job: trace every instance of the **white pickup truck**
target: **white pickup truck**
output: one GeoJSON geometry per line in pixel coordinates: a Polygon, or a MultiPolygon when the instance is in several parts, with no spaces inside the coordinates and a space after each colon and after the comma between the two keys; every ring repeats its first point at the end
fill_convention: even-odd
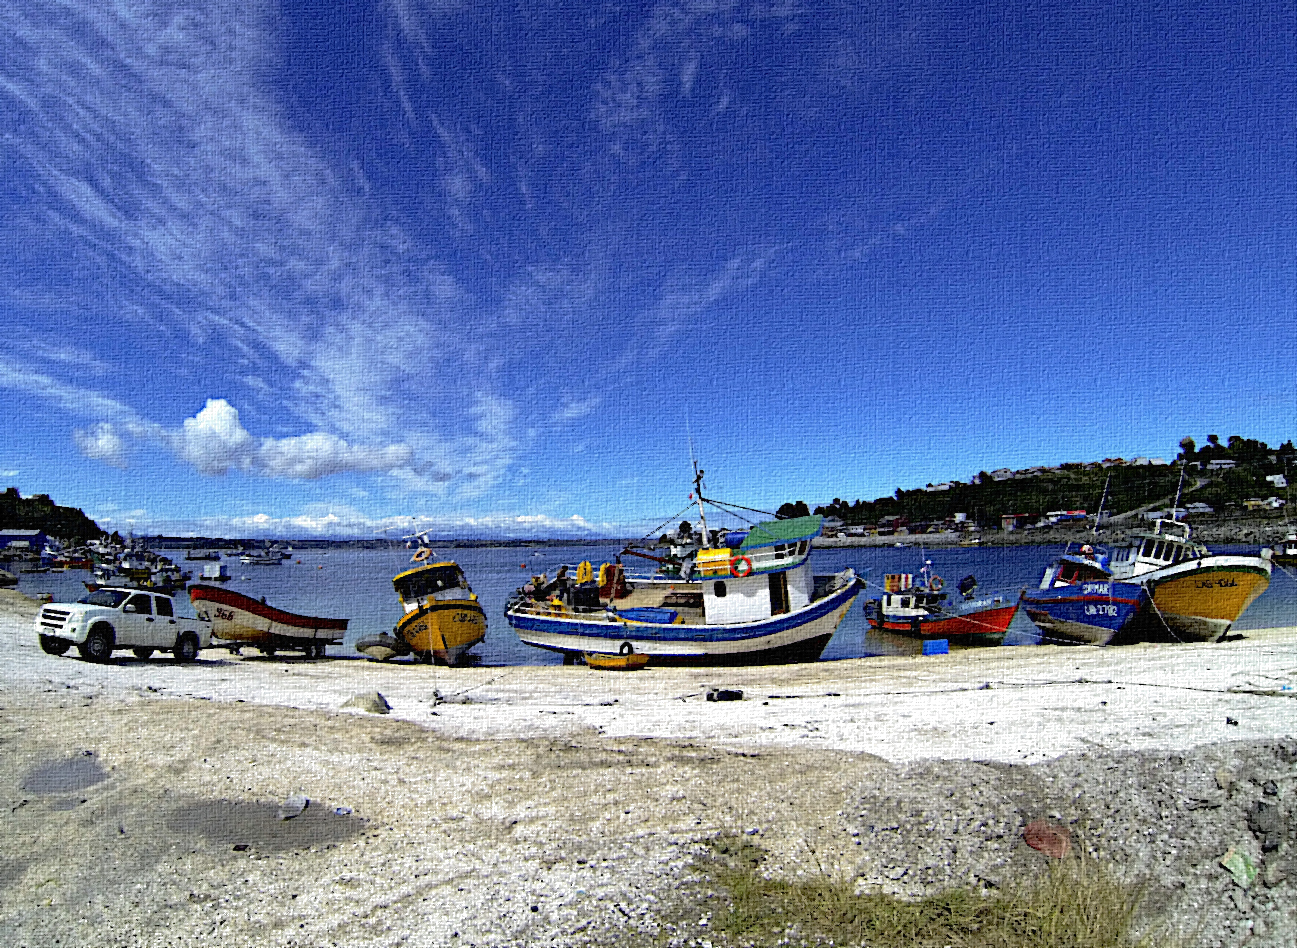
{"type": "Polygon", "coordinates": [[[130,648],[138,658],[147,659],[155,650],[170,651],[178,662],[194,661],[200,649],[211,645],[211,622],[178,614],[170,596],[136,589],[104,587],[89,593],[75,604],[53,603],[44,605],[36,619],[36,629],[42,650],[51,655],[63,655],[74,643],[84,659],[100,662],[108,661],[115,649],[130,648]]]}

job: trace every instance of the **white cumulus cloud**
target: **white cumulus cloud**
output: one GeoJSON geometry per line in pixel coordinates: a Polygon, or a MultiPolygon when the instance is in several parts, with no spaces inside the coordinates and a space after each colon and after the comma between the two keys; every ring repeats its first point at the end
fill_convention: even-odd
{"type": "Polygon", "coordinates": [[[310,480],[346,472],[389,472],[407,467],[413,459],[412,448],[403,444],[381,446],[353,445],[333,434],[319,431],[281,439],[269,438],[256,439],[243,425],[237,409],[224,399],[208,399],[204,408],[167,437],[176,455],[204,474],[223,475],[232,470],[272,477],[310,480]]]}

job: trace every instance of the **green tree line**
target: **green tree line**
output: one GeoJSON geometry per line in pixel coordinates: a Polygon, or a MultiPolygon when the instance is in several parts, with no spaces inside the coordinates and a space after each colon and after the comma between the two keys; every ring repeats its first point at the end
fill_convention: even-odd
{"type": "MultiPolygon", "coordinates": [[[[848,525],[875,525],[886,517],[900,517],[914,524],[946,520],[961,512],[977,524],[997,526],[1005,514],[1024,514],[1035,518],[1048,511],[1084,509],[1092,517],[1097,511],[1107,484],[1106,513],[1118,513],[1169,501],[1175,496],[1183,466],[1185,473],[1183,502],[1204,502],[1220,513],[1253,497],[1286,496],[1286,491],[1265,480],[1267,476],[1288,473],[1297,477],[1297,450],[1290,439],[1276,449],[1259,440],[1232,436],[1222,443],[1217,435],[1209,435],[1200,449],[1192,437],[1183,438],[1174,465],[1114,465],[1104,468],[1099,462],[1067,463],[1039,474],[996,481],[984,470],[971,483],[953,484],[949,490],[896,489],[892,496],[850,501],[839,498],[815,508],[814,513],[838,517],[848,525]],[[1209,472],[1207,465],[1214,460],[1234,461],[1234,469],[1209,472]]],[[[780,516],[790,516],[809,508],[799,500],[780,507],[780,516]]]]}

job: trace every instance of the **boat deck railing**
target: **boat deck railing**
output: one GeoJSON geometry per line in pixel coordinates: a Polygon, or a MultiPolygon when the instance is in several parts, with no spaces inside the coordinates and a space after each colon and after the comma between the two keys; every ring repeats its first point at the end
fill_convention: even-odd
{"type": "Polygon", "coordinates": [[[530,615],[549,618],[566,617],[575,618],[583,621],[606,622],[613,625],[623,620],[604,606],[594,607],[579,607],[557,602],[533,600],[519,597],[510,602],[506,608],[507,614],[522,615],[530,615]]]}

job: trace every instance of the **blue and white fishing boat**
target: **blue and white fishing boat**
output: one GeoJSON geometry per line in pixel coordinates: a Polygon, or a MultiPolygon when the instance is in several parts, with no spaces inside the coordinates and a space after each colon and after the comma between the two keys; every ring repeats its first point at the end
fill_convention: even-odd
{"type": "Polygon", "coordinates": [[[1039,628],[1047,643],[1105,645],[1128,632],[1148,602],[1148,594],[1143,584],[1115,580],[1110,570],[1109,553],[1085,543],[1077,552],[1065,551],[1046,567],[1038,588],[1024,593],[1023,606],[1028,616],[1039,628]]]}
{"type": "MultiPolygon", "coordinates": [[[[564,654],[569,663],[582,654],[647,654],[653,664],[727,665],[808,662],[817,660],[863,586],[850,567],[832,575],[812,576],[810,561],[811,541],[822,532],[822,516],[761,521],[742,534],[728,533],[725,546],[702,546],[686,553],[678,569],[645,581],[627,581],[620,562],[605,564],[597,573],[588,563],[578,566],[574,582],[523,586],[508,603],[504,616],[524,643],[564,654]]],[[[701,528],[697,534],[706,545],[721,535],[707,529],[699,471],[695,476],[701,528]]]]}

